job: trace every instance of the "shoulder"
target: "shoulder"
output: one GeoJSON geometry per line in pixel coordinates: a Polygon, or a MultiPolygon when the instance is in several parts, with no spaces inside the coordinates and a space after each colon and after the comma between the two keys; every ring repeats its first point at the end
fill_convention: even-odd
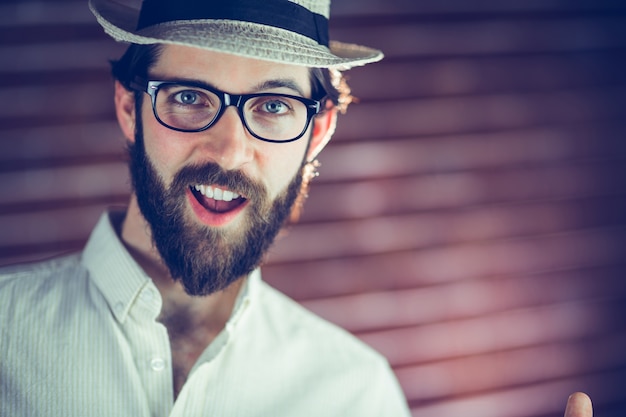
{"type": "Polygon", "coordinates": [[[272,343],[279,343],[283,347],[288,346],[292,352],[299,352],[304,356],[308,356],[308,362],[314,366],[316,362],[323,363],[326,368],[333,367],[346,370],[351,369],[369,369],[369,373],[387,373],[389,369],[388,362],[382,355],[347,331],[311,312],[281,292],[264,283],[260,287],[259,302],[260,308],[255,313],[263,312],[256,318],[263,317],[266,323],[272,338],[272,343]]]}
{"type": "Polygon", "coordinates": [[[33,279],[45,279],[46,277],[53,276],[69,272],[80,267],[80,254],[75,253],[41,261],[6,266],[0,267],[0,284],[5,284],[14,280],[33,279]]]}
{"type": "Polygon", "coordinates": [[[0,310],[9,308],[12,304],[15,307],[28,305],[31,307],[42,304],[52,297],[56,298],[62,293],[77,291],[84,279],[79,278],[86,278],[87,273],[81,263],[79,254],[72,254],[43,261],[25,264],[7,266],[0,268],[0,310]],[[32,303],[27,302],[32,299],[32,303]]]}
{"type": "Polygon", "coordinates": [[[240,354],[236,356],[263,375],[273,375],[262,382],[270,386],[273,380],[289,382],[290,402],[298,400],[308,412],[299,415],[349,415],[372,416],[392,415],[403,416],[408,415],[405,401],[397,381],[386,359],[379,353],[350,333],[316,315],[285,295],[264,283],[260,284],[252,307],[246,316],[243,332],[238,332],[240,354]],[[326,398],[325,402],[318,404],[306,404],[305,398],[326,398]]]}
{"type": "Polygon", "coordinates": [[[79,255],[71,255],[40,262],[0,268],[0,322],[3,322],[2,330],[4,334],[10,336],[10,344],[16,352],[29,344],[39,346],[42,342],[41,338],[53,331],[59,337],[54,340],[62,339],[64,330],[71,321],[80,317],[75,310],[84,305],[84,296],[87,285],[87,272],[82,268],[79,255]]]}

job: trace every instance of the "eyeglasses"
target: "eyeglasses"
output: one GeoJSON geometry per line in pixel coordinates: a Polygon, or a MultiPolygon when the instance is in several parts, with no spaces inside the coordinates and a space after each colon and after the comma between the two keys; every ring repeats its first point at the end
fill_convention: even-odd
{"type": "Polygon", "coordinates": [[[216,123],[224,113],[228,106],[236,106],[243,124],[253,137],[264,141],[281,143],[295,141],[304,135],[313,117],[322,111],[322,101],[319,101],[293,95],[270,93],[240,94],[242,95],[230,94],[200,83],[186,82],[146,80],[137,79],[130,84],[132,89],[150,94],[155,118],[164,126],[176,131],[185,132],[200,132],[208,129],[216,123]]]}

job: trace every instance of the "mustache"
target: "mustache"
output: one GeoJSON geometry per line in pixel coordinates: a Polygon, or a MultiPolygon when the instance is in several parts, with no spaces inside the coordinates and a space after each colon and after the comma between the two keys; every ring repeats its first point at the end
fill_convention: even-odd
{"type": "Polygon", "coordinates": [[[199,165],[190,165],[181,169],[174,177],[170,187],[173,190],[183,190],[191,186],[198,184],[214,185],[226,188],[237,193],[247,199],[256,200],[264,199],[267,194],[266,189],[262,184],[255,181],[250,178],[240,170],[232,171],[226,171],[217,164],[213,163],[206,163],[199,165]]]}

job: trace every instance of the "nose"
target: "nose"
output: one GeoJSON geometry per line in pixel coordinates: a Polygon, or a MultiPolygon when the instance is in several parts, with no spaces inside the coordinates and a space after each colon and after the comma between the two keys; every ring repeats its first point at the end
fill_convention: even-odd
{"type": "Polygon", "coordinates": [[[211,157],[225,170],[234,170],[239,168],[252,160],[254,155],[253,148],[254,139],[250,137],[248,132],[243,123],[235,106],[229,106],[224,111],[219,120],[206,131],[198,133],[204,136],[203,143],[203,151],[209,153],[211,157]]]}

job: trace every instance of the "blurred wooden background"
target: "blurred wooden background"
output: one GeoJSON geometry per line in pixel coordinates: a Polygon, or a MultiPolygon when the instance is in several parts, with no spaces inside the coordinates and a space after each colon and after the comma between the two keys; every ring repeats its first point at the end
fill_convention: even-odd
{"type": "MultiPolygon", "coordinates": [[[[342,118],[333,144],[321,155],[321,175],[314,184],[301,223],[276,245],[264,273],[265,279],[322,316],[350,330],[385,355],[395,369],[415,416],[536,417],[561,416],[568,393],[581,389],[593,395],[597,417],[626,415],[626,327],[622,318],[626,312],[626,164],[626,3],[618,0],[448,0],[334,0],[331,37],[381,48],[388,57],[381,63],[350,71],[350,83],[360,101],[342,118]]],[[[82,0],[4,0],[0,5],[0,265],[37,259],[80,248],[104,207],[124,204],[129,193],[121,136],[114,120],[107,59],[116,58],[124,48],[105,37],[82,0]]]]}

